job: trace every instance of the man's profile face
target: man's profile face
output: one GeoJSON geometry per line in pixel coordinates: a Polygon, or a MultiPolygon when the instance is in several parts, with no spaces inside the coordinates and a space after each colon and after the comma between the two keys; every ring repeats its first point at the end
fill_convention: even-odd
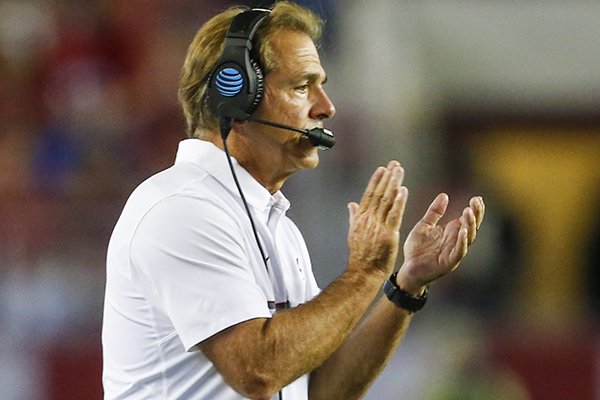
{"type": "MultiPolygon", "coordinates": [[[[323,88],[326,78],[316,47],[307,34],[288,30],[282,30],[273,34],[270,41],[272,51],[277,61],[277,66],[265,76],[265,91],[263,99],[255,114],[259,118],[270,120],[304,129],[322,126],[322,121],[334,115],[335,109],[323,88]]],[[[275,165],[291,172],[301,169],[317,167],[319,160],[317,150],[305,136],[275,128],[255,126],[261,133],[268,146],[272,147],[275,165]]]]}

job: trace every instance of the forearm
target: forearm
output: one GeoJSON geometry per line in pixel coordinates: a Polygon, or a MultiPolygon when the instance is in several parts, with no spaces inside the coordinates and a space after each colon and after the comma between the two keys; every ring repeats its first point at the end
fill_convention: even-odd
{"type": "Polygon", "coordinates": [[[356,326],[378,293],[379,287],[379,279],[367,276],[363,273],[346,273],[339,279],[333,282],[320,296],[296,310],[292,310],[282,313],[266,323],[265,334],[272,333],[272,338],[278,338],[279,349],[274,348],[274,355],[285,353],[285,348],[295,349],[288,353],[289,360],[280,362],[289,367],[297,362],[296,369],[300,375],[313,370],[324,362],[347,337],[356,326]],[[279,338],[277,333],[285,331],[288,335],[290,331],[295,332],[295,337],[287,338],[279,338]],[[314,360],[310,365],[306,365],[304,358],[314,360]],[[280,326],[285,328],[278,332],[280,326]]]}
{"type": "Polygon", "coordinates": [[[311,400],[328,399],[359,399],[385,366],[404,336],[411,320],[411,314],[393,305],[387,298],[383,297],[375,304],[373,308],[357,326],[339,348],[316,370],[311,375],[309,392],[311,400]]]}
{"type": "Polygon", "coordinates": [[[313,300],[301,306],[276,314],[270,319],[258,319],[244,322],[229,328],[202,342],[200,347],[217,368],[227,383],[246,397],[261,399],[267,398],[300,376],[321,366],[345,340],[356,326],[378,293],[384,280],[391,271],[396,260],[399,242],[399,231],[407,196],[407,189],[401,185],[404,173],[398,162],[394,161],[375,171],[359,204],[353,202],[348,205],[350,221],[348,237],[349,254],[347,271],[313,300]]]}
{"type": "Polygon", "coordinates": [[[235,389],[248,397],[258,398],[267,397],[300,376],[313,370],[324,362],[348,336],[355,327],[379,291],[381,280],[381,274],[370,275],[363,272],[352,272],[348,271],[330,285],[318,296],[311,301],[295,308],[276,313],[271,319],[253,320],[230,328],[230,332],[214,337],[219,342],[213,342],[212,338],[202,343],[201,348],[213,361],[229,384],[235,389]],[[235,350],[227,352],[223,348],[235,350]]]}

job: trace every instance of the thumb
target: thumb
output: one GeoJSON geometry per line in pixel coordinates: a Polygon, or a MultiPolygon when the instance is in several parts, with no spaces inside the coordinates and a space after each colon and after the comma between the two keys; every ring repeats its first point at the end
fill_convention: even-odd
{"type": "Polygon", "coordinates": [[[351,202],[346,206],[348,207],[349,215],[349,224],[351,225],[353,222],[355,216],[359,208],[359,205],[355,202],[351,202]]]}
{"type": "Polygon", "coordinates": [[[448,195],[444,193],[440,193],[433,201],[430,205],[428,209],[423,217],[420,222],[429,225],[436,225],[445,213],[448,205],[449,200],[448,195]]]}

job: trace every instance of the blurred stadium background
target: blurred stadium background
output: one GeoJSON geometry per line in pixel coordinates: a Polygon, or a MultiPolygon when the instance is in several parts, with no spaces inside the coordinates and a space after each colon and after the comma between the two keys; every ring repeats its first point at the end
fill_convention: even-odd
{"type": "MultiPolygon", "coordinates": [[[[487,202],[487,217],[479,241],[457,273],[433,286],[430,305],[416,319],[401,349],[367,395],[367,399],[477,400],[600,400],[600,205],[600,3],[593,1],[515,1],[301,0],[328,20],[322,54],[329,79],[328,90],[339,112],[328,126],[337,133],[337,148],[323,155],[320,169],[295,175],[284,188],[293,205],[290,214],[304,232],[320,285],[325,286],[343,270],[346,251],[346,202],[359,198],[372,169],[394,157],[404,164],[411,193],[403,233],[414,224],[438,191],[450,193],[452,213],[458,215],[469,195],[482,194],[487,202]]],[[[210,0],[0,0],[0,399],[101,399],[101,333],[105,245],[127,195],[141,180],[171,164],[178,141],[185,135],[176,97],[177,82],[186,47],[203,21],[234,2],[210,0]]],[[[257,1],[234,4],[264,5],[257,1]]]]}

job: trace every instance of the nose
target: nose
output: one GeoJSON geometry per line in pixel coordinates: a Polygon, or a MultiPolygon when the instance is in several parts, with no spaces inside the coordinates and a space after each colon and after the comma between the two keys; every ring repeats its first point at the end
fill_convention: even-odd
{"type": "Polygon", "coordinates": [[[311,113],[310,118],[321,121],[322,120],[333,117],[336,111],[335,107],[331,100],[328,96],[324,89],[321,87],[315,95],[316,97],[310,112],[311,113]]]}

